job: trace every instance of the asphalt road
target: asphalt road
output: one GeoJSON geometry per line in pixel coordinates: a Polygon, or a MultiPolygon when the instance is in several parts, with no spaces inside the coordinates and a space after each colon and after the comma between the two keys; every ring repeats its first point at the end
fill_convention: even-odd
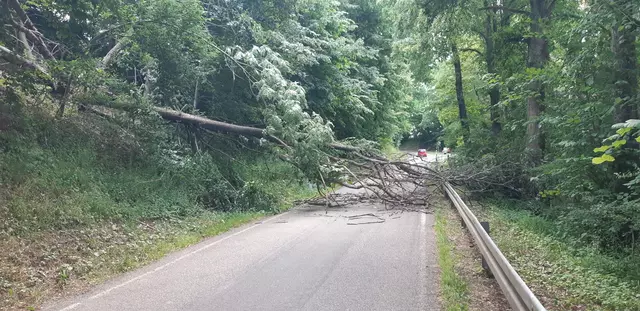
{"type": "Polygon", "coordinates": [[[79,297],[73,297],[49,306],[44,310],[117,310],[321,310],[439,310],[437,299],[438,277],[432,215],[415,212],[385,211],[383,206],[372,203],[360,203],[347,208],[304,207],[236,229],[173,254],[153,264],[110,281],[79,297]],[[349,217],[369,213],[376,216],[349,217]]]}
{"type": "Polygon", "coordinates": [[[454,156],[451,154],[445,154],[441,152],[438,152],[430,150],[427,151],[427,157],[421,159],[417,157],[417,150],[401,149],[400,151],[406,153],[407,160],[412,161],[419,164],[425,162],[446,162],[450,156],[454,156]]]}

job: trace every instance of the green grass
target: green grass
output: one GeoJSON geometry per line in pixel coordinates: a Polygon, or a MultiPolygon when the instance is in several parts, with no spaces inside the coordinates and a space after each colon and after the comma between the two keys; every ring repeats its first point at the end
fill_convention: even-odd
{"type": "Polygon", "coordinates": [[[126,221],[144,219],[154,219],[191,216],[199,212],[197,198],[201,176],[183,175],[176,165],[172,167],[154,154],[145,150],[148,146],[140,145],[132,138],[126,136],[127,131],[111,124],[82,118],[59,121],[44,118],[26,122],[21,126],[17,125],[13,130],[0,133],[0,143],[6,148],[0,151],[0,183],[9,189],[4,195],[6,217],[13,221],[9,224],[12,230],[27,233],[37,230],[59,229],[89,225],[106,220],[126,221]]]}
{"type": "Polygon", "coordinates": [[[198,215],[206,210],[229,211],[264,211],[275,212],[285,210],[294,200],[314,195],[315,189],[297,179],[298,173],[294,167],[271,156],[258,153],[247,156],[244,151],[227,151],[225,156],[203,153],[193,154],[188,147],[164,143],[167,133],[159,132],[147,137],[149,129],[125,129],[111,122],[84,116],[71,116],[63,120],[55,120],[42,116],[35,117],[27,114],[14,117],[19,121],[8,130],[0,132],[0,187],[8,190],[0,189],[0,220],[0,230],[26,234],[35,230],[52,230],[88,226],[104,221],[133,222],[144,220],[184,218],[198,215]]]}
{"type": "Polygon", "coordinates": [[[551,310],[640,310],[640,255],[625,255],[603,252],[594,247],[581,246],[562,234],[563,230],[553,222],[524,210],[517,210],[513,208],[494,208],[482,213],[492,223],[492,236],[500,248],[528,285],[540,296],[544,297],[542,302],[551,310]]]}
{"type": "Polygon", "coordinates": [[[440,269],[440,284],[443,309],[449,311],[457,311],[468,310],[469,297],[468,286],[465,280],[456,271],[456,258],[455,247],[448,237],[448,233],[450,226],[442,210],[438,209],[436,212],[436,219],[435,226],[437,250],[438,250],[438,262],[440,269]]]}
{"type": "Polygon", "coordinates": [[[316,196],[317,191],[314,185],[296,178],[298,172],[290,165],[279,160],[266,161],[252,157],[243,157],[234,163],[235,169],[241,173],[247,180],[251,180],[253,185],[258,189],[272,196],[277,198],[273,208],[273,212],[283,212],[291,208],[294,204],[294,202],[316,196]]]}
{"type": "MultiPolygon", "coordinates": [[[[141,243],[141,247],[126,246],[112,250],[109,254],[105,254],[105,261],[110,262],[103,270],[93,271],[90,276],[94,282],[115,274],[129,271],[159,259],[172,252],[196,244],[205,238],[214,236],[257,219],[268,215],[263,212],[239,212],[235,213],[205,213],[196,217],[165,223],[154,233],[163,237],[150,243],[141,243]]],[[[136,240],[145,242],[148,232],[132,229],[131,233],[137,235],[136,240]]]]}

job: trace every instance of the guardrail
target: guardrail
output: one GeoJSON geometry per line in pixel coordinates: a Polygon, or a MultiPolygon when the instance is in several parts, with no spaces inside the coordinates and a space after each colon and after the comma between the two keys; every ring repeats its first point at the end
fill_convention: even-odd
{"type": "Polygon", "coordinates": [[[448,182],[444,186],[447,195],[451,200],[461,216],[467,228],[481,253],[489,268],[499,285],[513,310],[546,311],[546,310],[506,259],[485,230],[475,216],[448,182]]]}

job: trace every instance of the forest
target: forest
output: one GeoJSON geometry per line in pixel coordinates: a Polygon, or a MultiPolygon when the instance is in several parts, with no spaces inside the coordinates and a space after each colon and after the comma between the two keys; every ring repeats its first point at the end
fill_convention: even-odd
{"type": "MultiPolygon", "coordinates": [[[[207,217],[249,218],[286,209],[294,201],[343,183],[347,174],[335,159],[356,148],[384,157],[409,140],[431,150],[446,145],[455,151],[447,169],[457,176],[456,182],[479,200],[507,202],[553,224],[558,236],[626,261],[637,257],[640,234],[640,167],[639,70],[640,1],[633,0],[56,0],[0,0],[0,9],[0,217],[1,248],[35,245],[39,239],[61,240],[105,226],[135,226],[141,222],[177,222],[182,231],[188,222],[207,217]]],[[[35,252],[45,252],[49,259],[29,263],[33,270],[20,270],[29,254],[0,254],[0,262],[15,262],[0,271],[0,288],[8,294],[26,282],[21,295],[36,295],[25,289],[41,283],[67,281],[71,264],[79,275],[106,263],[68,263],[76,252],[41,246],[35,252]],[[40,277],[38,270],[55,271],[56,278],[40,277]]]]}

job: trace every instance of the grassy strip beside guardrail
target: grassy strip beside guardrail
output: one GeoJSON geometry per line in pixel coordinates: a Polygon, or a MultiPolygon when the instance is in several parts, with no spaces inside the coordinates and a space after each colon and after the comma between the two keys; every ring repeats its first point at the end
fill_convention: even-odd
{"type": "Polygon", "coordinates": [[[462,218],[478,249],[482,255],[488,267],[498,283],[511,308],[518,311],[524,310],[547,311],[544,307],[505,257],[473,213],[449,183],[445,183],[444,186],[447,196],[453,203],[462,218]]]}
{"type": "Polygon", "coordinates": [[[519,210],[511,203],[501,201],[482,213],[484,218],[492,222],[492,236],[494,240],[523,278],[536,292],[549,310],[640,310],[640,257],[638,253],[624,256],[604,253],[594,248],[572,243],[570,238],[558,236],[562,229],[552,222],[525,210],[519,210]],[[495,206],[500,204],[501,208],[495,206]]]}
{"type": "Polygon", "coordinates": [[[449,240],[449,233],[453,228],[441,210],[436,210],[436,220],[435,225],[436,239],[438,254],[438,262],[441,272],[440,277],[442,304],[443,310],[450,311],[459,311],[468,310],[468,304],[469,296],[467,282],[456,271],[456,257],[455,248],[453,242],[449,240]]]}

